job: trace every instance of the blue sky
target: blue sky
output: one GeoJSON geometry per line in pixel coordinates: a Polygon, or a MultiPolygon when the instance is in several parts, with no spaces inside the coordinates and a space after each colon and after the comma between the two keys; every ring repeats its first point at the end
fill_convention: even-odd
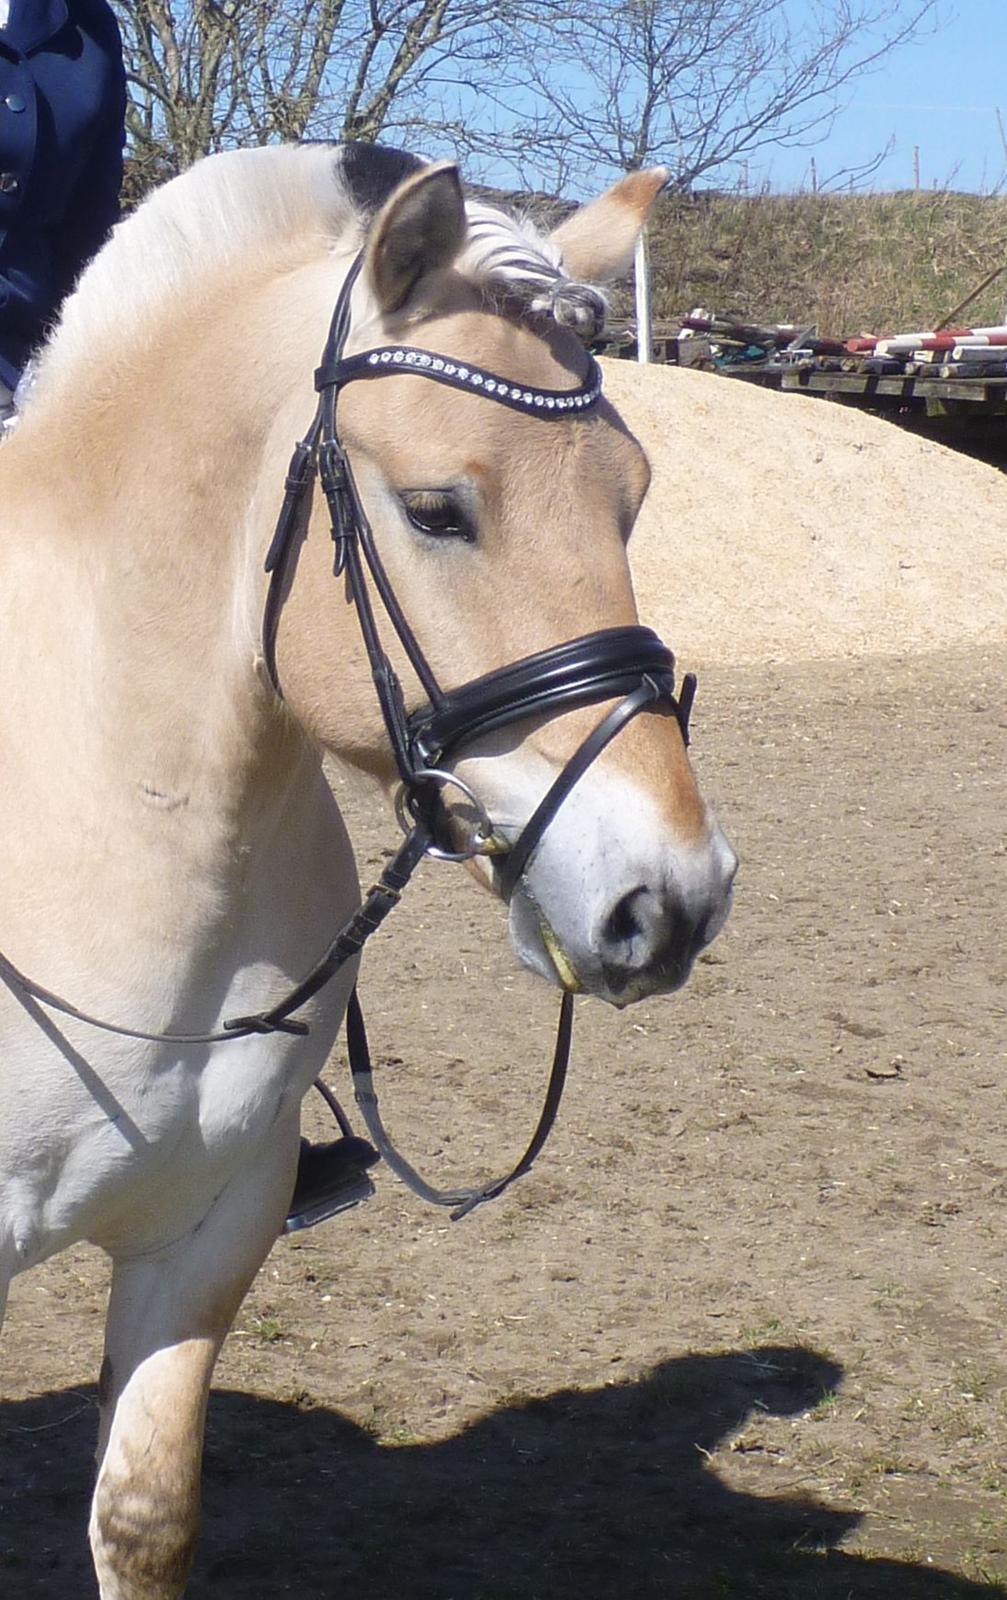
{"type": "Polygon", "coordinates": [[[851,87],[848,107],[840,113],[828,138],[814,149],[787,150],[769,147],[751,160],[749,178],[753,185],[765,180],[778,190],[810,185],[810,158],[813,154],[819,178],[866,161],[892,138],[895,147],[867,186],[878,189],[910,188],[914,182],[914,150],[918,149],[920,183],[986,192],[1000,186],[1007,192],[1007,0],[960,0],[941,6],[941,21],[936,31],[898,49],[883,70],[862,78],[851,87]],[[1004,122],[1003,138],[997,120],[997,108],[1004,122]]]}
{"type": "MultiPolygon", "coordinates": [[[[778,192],[813,187],[844,188],[849,180],[837,175],[860,172],[857,188],[885,190],[913,188],[951,187],[980,193],[1007,192],[1007,0],[936,0],[934,13],[915,38],[889,51],[875,69],[853,80],[843,93],[840,110],[823,138],[795,148],[770,143],[699,175],[698,187],[768,187],[778,192]],[[886,147],[888,153],[873,174],[863,171],[886,147]]],[[[547,162],[541,171],[534,161],[517,175],[518,186],[552,188],[559,184],[582,198],[597,188],[597,172],[574,171],[559,181],[547,162]]],[[[840,5],[840,0],[780,0],[796,36],[840,5]]],[[[488,160],[479,175],[486,181],[508,184],[515,180],[512,162],[501,167],[488,160]]],[[[598,85],[584,81],[584,99],[597,98],[598,85]]],[[[891,0],[910,14],[918,0],[891,0]]],[[[655,150],[653,156],[673,166],[671,155],[655,150]]]]}

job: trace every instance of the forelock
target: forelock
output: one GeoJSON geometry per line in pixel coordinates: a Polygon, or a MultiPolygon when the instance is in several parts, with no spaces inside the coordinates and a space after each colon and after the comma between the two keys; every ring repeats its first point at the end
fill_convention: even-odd
{"type": "Polygon", "coordinates": [[[574,281],[565,274],[559,248],[527,220],[515,218],[495,207],[473,200],[467,201],[468,236],[454,267],[503,308],[528,317],[546,317],[574,332],[586,345],[596,341],[604,330],[607,308],[606,298],[598,288],[574,281]]]}

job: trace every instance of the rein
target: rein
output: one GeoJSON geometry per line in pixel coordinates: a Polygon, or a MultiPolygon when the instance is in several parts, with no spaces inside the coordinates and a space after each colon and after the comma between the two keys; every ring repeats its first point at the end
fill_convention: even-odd
{"type": "MultiPolygon", "coordinates": [[[[585,380],[574,390],[530,389],[494,373],[408,346],[386,346],[345,357],[352,291],[363,264],[359,254],[341,286],[315,385],[319,398],[313,422],[293,452],[284,485],[284,497],[265,562],[269,582],[263,616],[263,655],[270,682],[282,700],[275,647],[294,532],[316,474],[326,497],[334,546],[334,577],[345,576],[371,667],[373,681],[402,787],[397,810],[407,836],[398,851],[311,971],[273,1007],[225,1020],[220,1030],[207,1033],[148,1032],[104,1021],[33,981],[0,952],[0,977],[21,996],[109,1034],[158,1043],[204,1045],[275,1032],[306,1036],[310,1026],[296,1015],[364,945],[396,904],[416,867],[425,855],[461,862],[482,854],[493,857],[498,891],[509,900],[564,799],[613,738],[641,711],[663,706],[677,718],[685,743],[696,679],[688,673],[676,698],[673,655],[652,630],[638,625],[600,630],[534,654],[446,692],[439,684],[387,578],[336,424],[337,397],[346,383],[410,373],[547,420],[590,413],[601,398],[601,371],[590,355],[585,380]],[[476,794],[443,764],[465,744],[511,723],[615,699],[617,703],[580,744],[513,841],[502,840],[476,794]],[[408,712],[401,685],[381,644],[368,579],[376,592],[428,701],[408,712]],[[449,848],[443,790],[456,788],[474,809],[477,820],[462,848],[449,848]]],[[[391,1169],[425,1201],[451,1207],[454,1220],[499,1194],[532,1166],[553,1127],[565,1081],[572,1035],[572,1001],[576,978],[544,922],[542,938],[564,989],[551,1072],[540,1118],[524,1155],[506,1176],[476,1188],[441,1190],[428,1185],[392,1145],[381,1122],[363,1018],[354,987],[346,1014],[347,1044],[356,1101],[376,1147],[391,1169]]]]}

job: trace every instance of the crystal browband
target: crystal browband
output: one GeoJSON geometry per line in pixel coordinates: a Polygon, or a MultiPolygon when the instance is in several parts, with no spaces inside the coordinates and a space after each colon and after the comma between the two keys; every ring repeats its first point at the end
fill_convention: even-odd
{"type": "Polygon", "coordinates": [[[482,369],[422,350],[404,346],[387,346],[373,349],[318,368],[315,374],[315,388],[320,391],[355,378],[383,375],[392,372],[413,372],[464,391],[483,395],[517,410],[539,416],[553,416],[588,411],[598,403],[602,389],[602,374],[597,362],[589,355],[587,373],[581,387],[569,390],[533,389],[482,369]]]}

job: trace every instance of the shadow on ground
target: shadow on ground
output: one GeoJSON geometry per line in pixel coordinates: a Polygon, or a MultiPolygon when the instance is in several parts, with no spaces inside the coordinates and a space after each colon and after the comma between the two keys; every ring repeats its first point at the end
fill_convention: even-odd
{"type": "MultiPolygon", "coordinates": [[[[670,1360],[641,1381],[590,1391],[569,1391],[503,1408],[440,1444],[383,1446],[337,1412],[282,1405],[230,1391],[213,1395],[207,1432],[204,1535],[188,1595],[193,1600],[330,1600],[336,1593],[394,1600],[612,1600],[631,1593],[635,1600],[881,1600],[964,1600],[1007,1593],[933,1568],[845,1555],[834,1547],[859,1522],[856,1514],[804,1497],[759,1498],[729,1490],[706,1464],[707,1456],[755,1410],[784,1416],[802,1411],[839,1383],[837,1365],[805,1349],[772,1347],[670,1360]]],[[[45,1595],[87,1600],[95,1594],[85,1540],[95,1418],[94,1392],[64,1391],[0,1408],[1,1591],[5,1600],[45,1595]]]]}

